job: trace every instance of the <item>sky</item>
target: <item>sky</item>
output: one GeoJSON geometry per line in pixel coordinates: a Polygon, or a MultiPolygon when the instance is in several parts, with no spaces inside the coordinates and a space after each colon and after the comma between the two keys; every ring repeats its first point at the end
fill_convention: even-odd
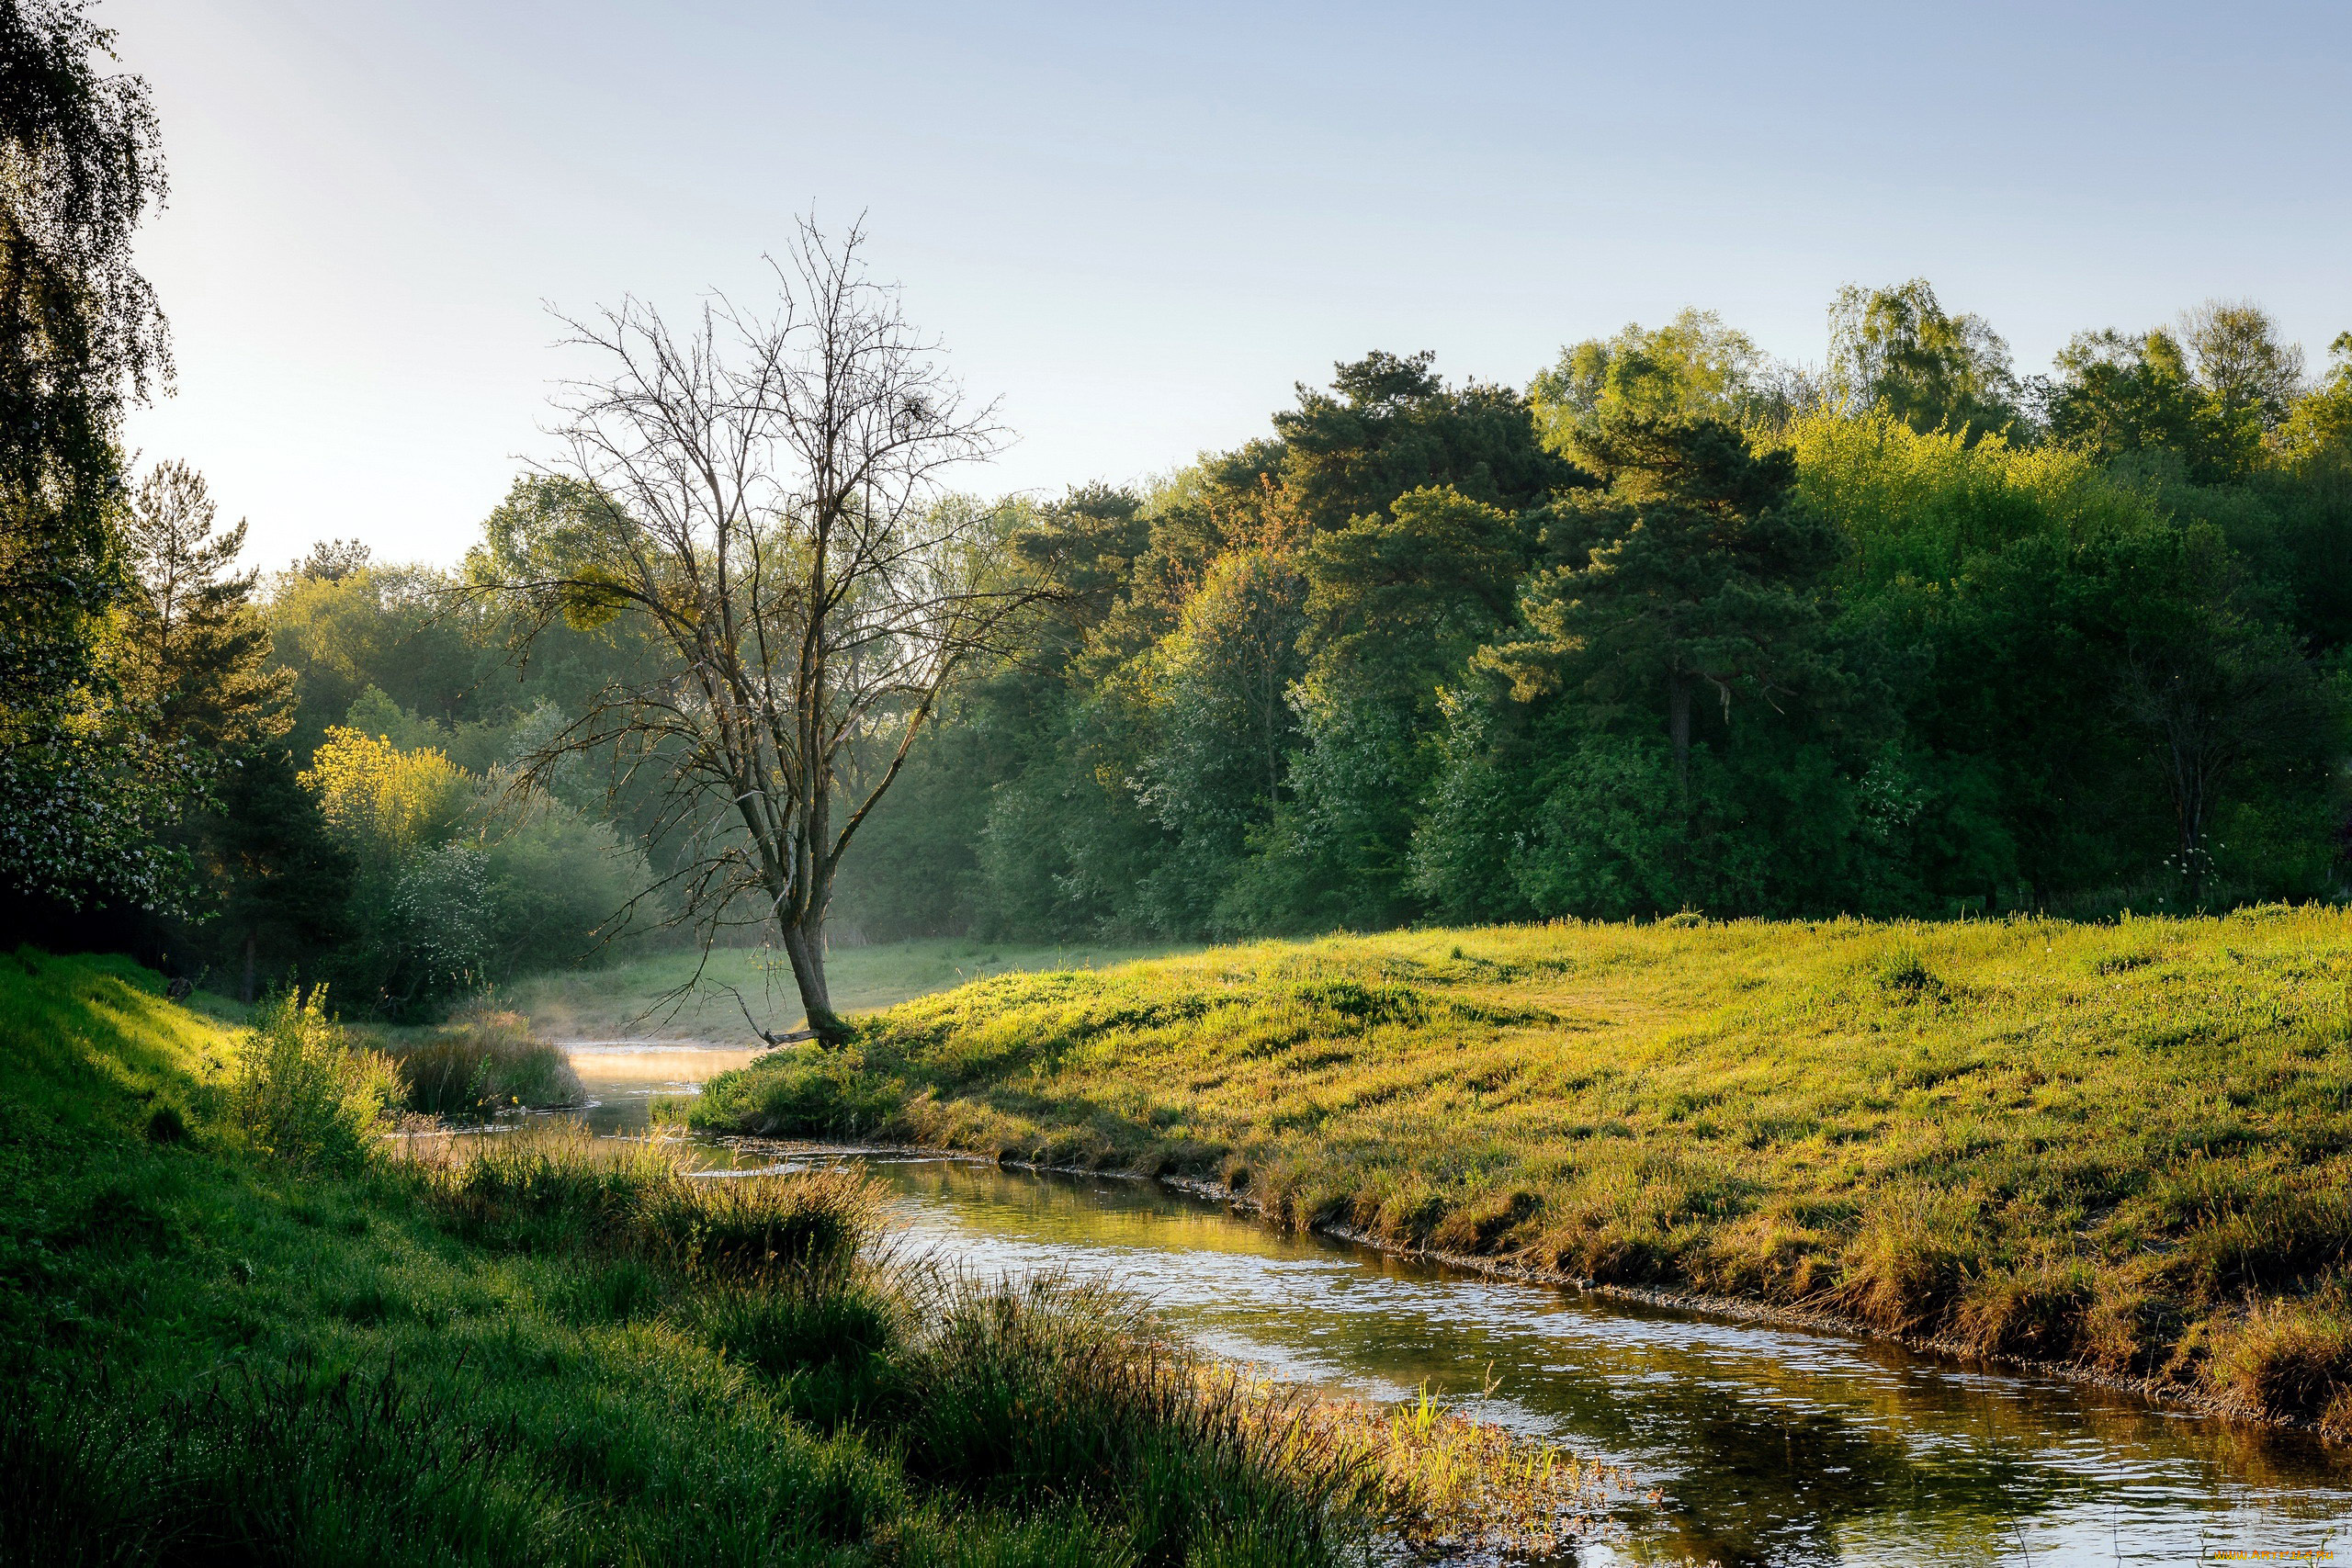
{"type": "Polygon", "coordinates": [[[94,13],[156,96],[172,186],[139,248],[175,332],[176,391],[131,415],[127,437],[143,461],[185,457],[207,473],[224,513],[250,519],[249,558],[277,568],[322,537],[358,537],[384,558],[454,562],[528,458],[552,451],[542,428],[553,381],[592,367],[560,350],[551,308],[582,313],[630,294],[680,312],[715,288],[756,301],[801,215],[834,231],[863,216],[872,265],[1019,441],[958,487],[988,494],[1137,480],[1265,432],[1268,414],[1368,349],[1433,350],[1442,374],[1523,385],[1568,343],[1704,306],[1783,358],[1820,360],[1838,287],[1928,277],[1948,309],[1986,316],[2030,373],[2080,328],[2143,329],[2210,297],[2255,299],[2319,362],[2352,313],[2352,6],[2335,4],[1903,5],[829,5],[502,0],[100,0],[94,13]]]}

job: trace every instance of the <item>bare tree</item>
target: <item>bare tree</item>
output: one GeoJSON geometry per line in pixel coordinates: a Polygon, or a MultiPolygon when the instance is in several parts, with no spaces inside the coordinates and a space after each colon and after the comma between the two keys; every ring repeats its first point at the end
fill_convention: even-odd
{"type": "Polygon", "coordinates": [[[946,494],[942,477],[955,465],[992,457],[1003,439],[991,407],[972,408],[901,312],[896,289],[869,280],[857,228],[833,242],[804,221],[763,314],[714,296],[683,332],[637,299],[569,325],[572,343],[602,359],[599,377],[567,383],[557,401],[564,456],[497,515],[471,567],[471,585],[521,606],[526,637],[560,616],[582,626],[627,616],[659,656],[653,674],[616,678],[529,760],[535,775],[582,751],[612,759],[616,790],[651,771],[662,805],[657,830],[680,847],[667,886],[684,894],[677,915],[711,934],[752,906],[787,954],[813,1036],[830,1046],[847,1036],[826,986],[824,918],[841,861],[956,676],[1028,600],[994,513],[946,494]]]}

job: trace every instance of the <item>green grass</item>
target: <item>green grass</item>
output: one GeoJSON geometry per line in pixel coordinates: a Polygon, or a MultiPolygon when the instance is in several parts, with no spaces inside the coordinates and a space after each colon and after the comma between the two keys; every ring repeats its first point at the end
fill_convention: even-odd
{"type": "MultiPolygon", "coordinates": [[[[1470,1452],[1495,1435],[1406,1444],[1342,1407],[1263,1389],[1199,1360],[1125,1302],[1046,1281],[996,1287],[893,1256],[865,1184],[841,1174],[695,1180],[662,1146],[596,1142],[571,1131],[434,1137],[365,1153],[288,1131],[348,1120],[382,1076],[317,1014],[285,1008],[249,1036],[164,1000],[157,977],[122,962],[17,954],[0,962],[0,1563],[1323,1563],[1349,1558],[1375,1533],[1426,1533],[1470,1452]]],[[[1540,1522],[1583,1500],[1561,1487],[1502,1499],[1512,1517],[1540,1522]]],[[[1498,1484],[1555,1468],[1521,1448],[1470,1471],[1498,1484]]]]}
{"type": "MultiPolygon", "coordinates": [[[[570,970],[528,977],[504,988],[498,1000],[527,1015],[537,1031],[560,1039],[663,1038],[752,1042],[731,985],[763,1026],[775,1032],[801,1026],[804,1016],[789,968],[780,951],[717,948],[706,959],[697,952],[664,953],[596,969],[570,970]],[[699,967],[704,985],[681,1001],[664,998],[695,980],[699,967]]],[[[1008,944],[950,939],[834,949],[828,961],[828,979],[837,1011],[853,1012],[882,1008],[1006,972],[1098,968],[1170,952],[1170,948],[1008,944]]]]}
{"type": "Polygon", "coordinates": [[[1218,1179],[1260,1200],[1277,1223],[1353,1225],[1391,1243],[1496,1257],[1610,1283],[1685,1290],[1836,1314],[1870,1328],[2001,1357],[2072,1364],[2352,1436],[2352,918],[2337,910],[2263,908],[2218,919],[2082,925],[2030,919],[1940,924],[1659,922],[1434,931],[1227,948],[1099,973],[1002,976],[869,1019],[849,1050],[786,1052],[712,1083],[692,1114],[705,1127],[929,1143],[1035,1161],[1218,1179]]]}
{"type": "Polygon", "coordinates": [[[400,1071],[407,1109],[431,1115],[471,1117],[505,1111],[576,1106],[585,1101],[588,1093],[563,1050],[536,1033],[523,1014],[474,1005],[443,1025],[419,1029],[379,1029],[368,1032],[400,1071]]]}

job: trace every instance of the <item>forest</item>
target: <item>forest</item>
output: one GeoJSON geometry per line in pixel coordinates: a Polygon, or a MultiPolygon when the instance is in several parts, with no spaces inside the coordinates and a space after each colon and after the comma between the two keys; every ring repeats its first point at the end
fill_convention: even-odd
{"type": "Polygon", "coordinates": [[[1818,363],[1784,363],[1708,310],[1530,355],[1524,385],[1447,378],[1430,353],[1370,352],[1297,392],[1263,430],[1146,481],[991,498],[970,488],[1003,434],[958,392],[862,260],[863,231],[800,231],[775,321],[727,303],[680,332],[637,300],[566,324],[618,375],[554,411],[570,454],[525,464],[460,562],[401,561],[334,531],[282,568],[249,562],[195,455],[127,451],[123,412],[169,389],[171,338],[130,243],[166,186],[146,84],[106,69],[107,36],[71,7],[10,22],[0,301],[0,937],[118,951],[248,1000],[285,980],[331,985],[342,1008],[413,1021],[515,977],[664,943],[780,942],[823,1029],[825,947],[930,935],[1145,942],[1569,919],[2096,916],[2344,897],[2352,664],[2352,331],[2313,363],[2256,302],[2221,300],[2076,333],[2044,372],[2022,375],[1993,322],[1947,307],[1926,279],[1838,291],[1818,363]],[[675,476],[723,470],[718,438],[734,442],[735,488],[706,495],[675,476]],[[662,423],[674,405],[704,420],[690,440],[662,423]]]}
{"type": "MultiPolygon", "coordinates": [[[[1155,941],[1543,919],[2153,912],[2342,897],[2352,578],[2352,333],[2314,374],[2256,305],[2209,302],[2160,327],[2079,333],[2047,375],[2018,378],[1999,335],[1917,282],[1838,295],[1825,367],[1781,366],[1708,311],[1573,344],[1521,388],[1444,379],[1428,354],[1368,353],[1273,414],[1266,433],[1140,486],[1084,485],[1057,499],[950,497],[1027,591],[941,704],[843,865],[826,928],[835,942],[944,934],[1155,941]]],[[[639,618],[536,619],[477,586],[569,504],[565,479],[526,473],[456,568],[388,560],[334,538],[275,572],[246,567],[194,466],[165,460],[101,492],[87,546],[119,591],[75,611],[88,630],[79,762],[113,774],[107,835],[66,854],[18,835],[9,873],[179,972],[243,994],[297,973],[387,1017],[423,1017],[483,985],[691,935],[665,880],[683,854],[647,774],[604,750],[546,751],[607,685],[665,657],[639,618]]],[[[701,931],[757,942],[758,909],[701,931]]]]}
{"type": "Polygon", "coordinates": [[[2000,337],[1917,281],[1837,299],[1826,372],[1779,367],[1709,312],[1574,344],[1521,389],[1442,379],[1429,355],[1367,355],[1273,416],[1268,434],[1135,491],[1092,486],[1051,504],[1007,508],[1013,549],[1057,593],[1023,646],[965,693],[876,831],[842,901],[871,935],[952,930],[1229,936],[1552,919],[2109,912],[2339,896],[2347,542],[2352,542],[2352,333],[2314,379],[2256,307],[2208,303],[2170,327],[2079,334],[2047,376],[2018,378],[2000,337]]]}

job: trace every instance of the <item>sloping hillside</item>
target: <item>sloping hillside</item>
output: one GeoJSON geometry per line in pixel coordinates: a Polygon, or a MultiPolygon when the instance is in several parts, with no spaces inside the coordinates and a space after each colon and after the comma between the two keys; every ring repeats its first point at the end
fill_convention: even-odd
{"type": "Polygon", "coordinates": [[[600,1142],[566,1127],[395,1143],[379,1135],[390,1064],[353,1045],[321,1010],[265,1006],[254,1032],[232,1035],[161,997],[159,978],[122,963],[17,953],[0,965],[0,1563],[583,1564],[984,1565],[1238,1562],[1315,1568],[1362,1560],[1366,1541],[1496,1531],[1544,1546],[1617,1481],[1457,1417],[1406,1424],[1358,1406],[1283,1397],[1201,1360],[1117,1297],[1048,1281],[989,1283],[890,1261],[876,1197],[853,1170],[697,1181],[671,1145],[600,1142]]]}

